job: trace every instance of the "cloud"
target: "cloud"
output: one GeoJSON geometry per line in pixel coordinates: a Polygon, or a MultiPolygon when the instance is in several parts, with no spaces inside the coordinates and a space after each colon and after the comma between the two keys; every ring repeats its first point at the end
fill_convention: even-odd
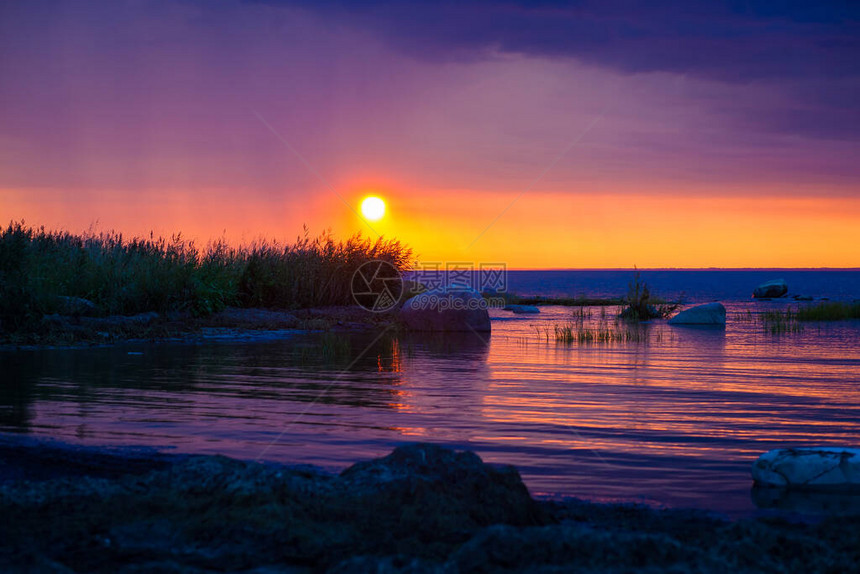
{"type": "Polygon", "coordinates": [[[664,71],[734,82],[774,78],[809,78],[853,76],[860,73],[860,4],[853,2],[829,2],[805,3],[786,1],[704,2],[677,0],[641,3],[625,0],[545,1],[541,2],[472,0],[465,2],[445,0],[404,3],[382,0],[354,4],[338,0],[263,0],[267,3],[301,7],[367,29],[397,49],[421,59],[452,60],[487,57],[495,53],[515,53],[543,57],[572,57],[591,64],[606,66],[628,73],[664,71]]]}
{"type": "Polygon", "coordinates": [[[666,73],[710,83],[750,87],[751,96],[742,96],[741,101],[719,103],[737,125],[805,138],[856,141],[860,135],[860,110],[856,104],[860,82],[860,3],[848,1],[799,2],[790,0],[747,0],[722,3],[691,0],[661,0],[645,3],[628,0],[537,1],[515,0],[420,1],[407,3],[382,0],[354,3],[338,0],[260,0],[265,3],[303,9],[318,16],[328,24],[362,29],[398,52],[428,63],[481,61],[516,54],[538,59],[573,60],[623,74],[666,73]]]}

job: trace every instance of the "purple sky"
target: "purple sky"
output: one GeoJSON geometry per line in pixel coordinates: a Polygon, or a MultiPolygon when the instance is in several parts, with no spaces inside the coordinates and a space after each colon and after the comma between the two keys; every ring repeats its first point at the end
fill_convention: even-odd
{"type": "Polygon", "coordinates": [[[92,205],[92,220],[112,217],[105,205],[202,201],[308,209],[288,223],[325,227],[328,185],[346,197],[362,186],[386,186],[418,202],[426,194],[468,191],[463,201],[525,188],[550,166],[535,192],[738,197],[756,196],[860,198],[860,4],[845,2],[657,2],[645,8],[634,2],[363,2],[358,8],[347,2],[4,2],[0,8],[0,189],[0,217],[12,220],[25,196],[31,221],[34,206],[92,205]],[[261,116],[289,145],[280,142],[255,114],[261,116]]]}

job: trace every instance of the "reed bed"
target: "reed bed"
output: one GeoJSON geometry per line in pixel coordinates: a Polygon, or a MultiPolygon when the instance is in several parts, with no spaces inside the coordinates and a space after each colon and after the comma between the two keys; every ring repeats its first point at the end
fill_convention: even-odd
{"type": "Polygon", "coordinates": [[[810,306],[799,307],[795,309],[790,307],[784,310],[769,311],[761,314],[760,318],[765,330],[773,334],[794,333],[803,331],[804,323],[812,322],[833,321],[851,319],[860,319],[860,302],[823,302],[810,306]]]}
{"type": "Polygon", "coordinates": [[[236,247],[222,240],[211,242],[203,248],[179,234],[168,237],[128,238],[114,231],[77,234],[28,226],[23,222],[13,222],[0,231],[0,329],[11,332],[33,329],[42,316],[87,303],[94,306],[86,312],[97,315],[132,314],[153,311],[160,312],[183,311],[202,316],[230,306],[294,309],[351,303],[350,283],[355,270],[364,263],[373,260],[385,260],[403,272],[412,266],[412,250],[396,240],[372,239],[357,234],[344,240],[336,240],[329,231],[313,238],[307,229],[292,243],[264,240],[236,247]]]}
{"type": "Polygon", "coordinates": [[[547,340],[554,340],[559,343],[570,344],[600,344],[637,342],[648,342],[647,331],[637,325],[621,324],[613,324],[601,322],[595,325],[588,325],[578,319],[568,323],[544,328],[541,335],[547,340]]]}
{"type": "Polygon", "coordinates": [[[848,302],[822,302],[813,306],[802,307],[797,310],[796,315],[798,321],[827,321],[851,319],[860,319],[860,301],[848,302]]]}
{"type": "Polygon", "coordinates": [[[797,313],[790,308],[783,311],[768,311],[761,314],[761,320],[765,330],[775,335],[790,333],[797,333],[803,331],[803,325],[798,321],[797,313]]]}

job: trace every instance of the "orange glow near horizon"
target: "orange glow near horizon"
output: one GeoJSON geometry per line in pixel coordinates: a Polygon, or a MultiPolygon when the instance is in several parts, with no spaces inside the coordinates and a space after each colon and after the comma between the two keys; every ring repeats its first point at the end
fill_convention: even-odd
{"type": "Polygon", "coordinates": [[[397,238],[414,248],[420,261],[503,262],[510,268],[553,268],[710,267],[860,267],[860,249],[856,246],[860,221],[860,202],[851,198],[687,197],[592,194],[531,194],[520,198],[502,216],[498,216],[517,194],[498,194],[488,200],[465,191],[433,194],[432,198],[404,197],[397,199],[398,215],[375,227],[380,234],[397,238]]]}
{"type": "Polygon", "coordinates": [[[860,201],[850,197],[806,197],[740,196],[714,197],[618,193],[528,193],[513,202],[518,193],[490,193],[465,190],[397,192],[394,188],[384,191],[389,214],[368,226],[346,202],[358,205],[363,196],[359,193],[341,198],[329,193],[312,194],[299,210],[287,196],[276,199],[212,191],[210,201],[199,201],[200,193],[166,192],[145,198],[100,196],[74,197],[59,193],[0,190],[3,223],[24,219],[28,224],[80,233],[95,225],[95,230],[117,230],[129,235],[170,234],[178,231],[204,245],[210,239],[224,238],[233,243],[245,243],[261,238],[291,241],[307,226],[313,235],[330,228],[336,237],[346,237],[359,231],[374,238],[376,233],[399,240],[413,248],[419,261],[505,263],[509,269],[573,268],[742,267],[860,267],[860,249],[856,246],[860,224],[860,201]]]}

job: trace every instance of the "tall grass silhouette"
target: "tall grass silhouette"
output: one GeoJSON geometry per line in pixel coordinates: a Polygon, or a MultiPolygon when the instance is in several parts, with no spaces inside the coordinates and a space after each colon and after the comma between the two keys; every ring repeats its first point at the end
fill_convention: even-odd
{"type": "Polygon", "coordinates": [[[374,240],[357,234],[344,240],[336,240],[329,231],[313,237],[306,227],[293,244],[264,239],[235,248],[223,240],[211,242],[202,249],[179,233],[168,237],[128,238],[116,231],[77,234],[28,226],[23,221],[11,223],[0,231],[0,329],[11,332],[32,329],[44,315],[62,311],[72,298],[86,299],[95,305],[93,312],[98,315],[183,311],[199,316],[213,313],[229,305],[293,309],[351,303],[350,281],[355,270],[366,261],[385,260],[403,272],[412,266],[412,250],[398,241],[381,238],[374,240]]]}

